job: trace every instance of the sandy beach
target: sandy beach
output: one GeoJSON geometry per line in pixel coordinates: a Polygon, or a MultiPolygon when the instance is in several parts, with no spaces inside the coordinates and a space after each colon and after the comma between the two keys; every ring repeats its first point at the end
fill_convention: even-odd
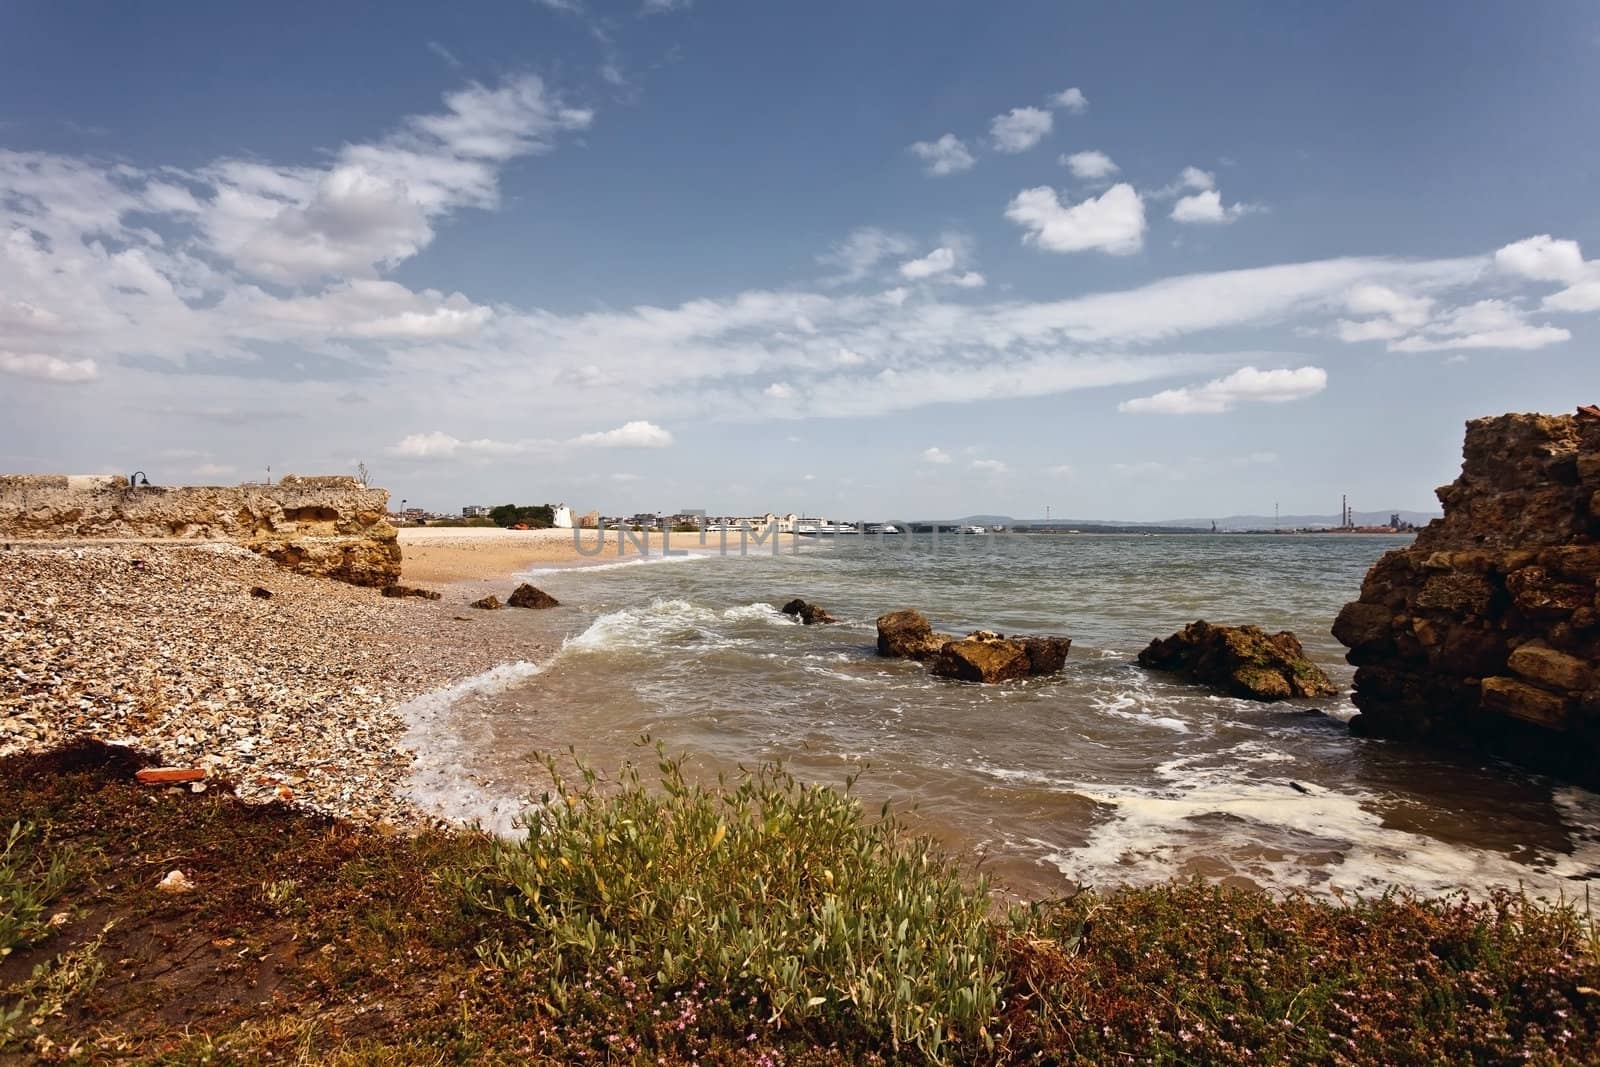
{"type": "MultiPolygon", "coordinates": [[[[622,536],[616,531],[601,531],[553,529],[521,531],[486,527],[405,527],[398,532],[403,554],[403,579],[407,584],[480,587],[494,592],[508,576],[536,566],[580,566],[612,563],[641,555],[639,544],[646,536],[643,532],[622,536]]],[[[669,547],[674,551],[718,552],[720,534],[708,534],[703,547],[698,534],[664,534],[650,532],[645,553],[658,556],[669,547]]],[[[787,552],[790,535],[781,535],[780,547],[787,552]]],[[[729,536],[730,551],[737,551],[737,534],[729,536]]]]}

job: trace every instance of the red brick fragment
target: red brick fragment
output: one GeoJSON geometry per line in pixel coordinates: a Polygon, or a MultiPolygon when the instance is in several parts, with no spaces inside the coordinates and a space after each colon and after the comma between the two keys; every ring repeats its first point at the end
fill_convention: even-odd
{"type": "Polygon", "coordinates": [[[165,767],[139,769],[136,773],[137,780],[142,783],[156,785],[192,782],[205,778],[206,772],[199,768],[165,767]]]}

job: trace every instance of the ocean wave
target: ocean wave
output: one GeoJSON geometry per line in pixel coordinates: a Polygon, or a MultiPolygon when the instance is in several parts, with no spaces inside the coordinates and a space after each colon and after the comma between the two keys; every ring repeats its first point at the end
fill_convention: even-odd
{"type": "MultiPolygon", "coordinates": [[[[692,551],[685,555],[671,555],[655,554],[626,557],[608,562],[591,562],[577,561],[561,565],[533,568],[518,572],[514,577],[527,578],[560,574],[587,573],[653,565],[683,563],[713,558],[719,554],[712,552],[692,551]]],[[[606,558],[603,554],[591,558],[596,559],[606,558]]]]}
{"type": "MultiPolygon", "coordinates": [[[[1465,890],[1482,897],[1494,886],[1525,887],[1531,894],[1553,898],[1570,891],[1574,880],[1594,876],[1600,869],[1600,839],[1573,837],[1571,851],[1522,850],[1534,858],[1527,863],[1499,851],[1462,845],[1387,826],[1370,793],[1291,784],[1289,778],[1249,778],[1226,766],[1208,769],[1197,764],[1213,755],[1175,758],[1155,768],[1166,781],[1160,788],[1076,787],[1075,792],[1111,811],[1111,816],[1093,827],[1084,846],[1052,852],[1044,858],[1067,877],[1088,884],[1137,884],[1161,881],[1176,874],[1197,873],[1213,878],[1237,875],[1270,887],[1376,894],[1397,883],[1430,895],[1465,890]]],[[[1582,802],[1578,822],[1600,815],[1600,797],[1592,804],[1582,802]]]]}
{"type": "Polygon", "coordinates": [[[405,702],[394,709],[408,726],[400,744],[416,753],[404,793],[418,808],[454,822],[477,823],[494,833],[513,834],[517,817],[528,807],[520,791],[499,790],[462,772],[492,747],[486,723],[467,721],[462,708],[463,702],[507,692],[543,672],[548,665],[516,660],[405,702]]]}

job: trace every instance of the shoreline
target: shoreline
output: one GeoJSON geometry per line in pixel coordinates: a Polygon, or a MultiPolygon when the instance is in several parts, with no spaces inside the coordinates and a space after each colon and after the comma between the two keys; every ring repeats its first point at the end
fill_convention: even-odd
{"type": "MultiPolygon", "coordinates": [[[[551,529],[521,531],[484,527],[403,527],[398,531],[402,554],[402,581],[407,584],[440,585],[473,590],[538,569],[574,569],[666,558],[666,550],[694,555],[721,555],[719,539],[709,536],[703,546],[698,533],[621,533],[614,531],[551,529]],[[647,538],[643,553],[634,538],[647,538]]],[[[793,534],[776,535],[784,552],[798,539],[793,534]]],[[[729,538],[730,556],[738,540],[729,538]]]]}

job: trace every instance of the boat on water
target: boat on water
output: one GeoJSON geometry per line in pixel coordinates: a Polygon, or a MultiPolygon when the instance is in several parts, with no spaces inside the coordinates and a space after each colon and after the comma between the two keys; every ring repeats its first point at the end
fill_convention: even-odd
{"type": "Polygon", "coordinates": [[[900,527],[889,523],[868,523],[860,524],[838,523],[805,523],[796,526],[794,532],[800,536],[850,536],[873,535],[896,535],[905,533],[900,527]]]}

